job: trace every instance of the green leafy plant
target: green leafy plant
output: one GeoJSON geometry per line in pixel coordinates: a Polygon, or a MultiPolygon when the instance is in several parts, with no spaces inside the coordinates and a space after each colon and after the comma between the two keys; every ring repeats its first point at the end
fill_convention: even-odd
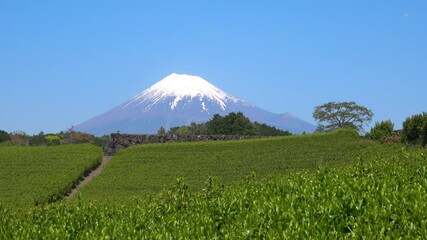
{"type": "Polygon", "coordinates": [[[407,118],[403,123],[402,136],[402,141],[406,143],[415,144],[419,144],[423,146],[427,146],[427,113],[425,112],[421,114],[417,114],[407,118]]]}
{"type": "Polygon", "coordinates": [[[7,131],[1,130],[0,131],[0,142],[8,141],[12,139],[11,138],[9,134],[10,133],[5,132],[7,131]]]}
{"type": "Polygon", "coordinates": [[[249,118],[245,117],[243,113],[239,112],[237,113],[232,112],[225,116],[222,116],[216,113],[209,121],[200,124],[192,123],[189,126],[173,127],[169,130],[169,134],[178,134],[201,135],[244,135],[269,136],[287,136],[292,134],[289,131],[285,131],[263,124],[256,122],[251,122],[249,118]]]}
{"type": "Polygon", "coordinates": [[[393,135],[394,125],[390,120],[385,120],[387,121],[376,122],[375,125],[371,130],[369,134],[369,137],[374,140],[380,141],[384,141],[386,138],[390,138],[393,135]]]}
{"type": "MultiPolygon", "coordinates": [[[[375,161],[358,159],[356,163],[342,167],[332,167],[322,166],[312,171],[298,171],[286,176],[270,176],[261,178],[251,174],[232,185],[224,186],[218,179],[210,177],[206,180],[202,191],[194,191],[188,186],[190,180],[176,179],[155,196],[136,198],[126,204],[119,201],[88,201],[62,202],[28,209],[24,211],[0,205],[0,237],[6,239],[168,239],[172,238],[193,239],[345,239],[423,239],[427,234],[426,204],[427,194],[427,151],[419,149],[406,150],[401,148],[390,157],[380,154],[370,154],[377,155],[375,161]]],[[[386,146],[378,144],[382,148],[386,146]]]]}
{"type": "Polygon", "coordinates": [[[340,129],[339,131],[327,133],[233,141],[152,144],[130,147],[117,153],[102,173],[80,192],[83,199],[93,200],[132,201],[133,196],[145,196],[158,193],[166,185],[172,184],[175,178],[182,178],[187,179],[189,188],[193,190],[202,190],[207,177],[211,176],[219,179],[225,185],[230,185],[254,171],[258,177],[265,177],[269,175],[283,176],[295,171],[308,170],[314,170],[318,165],[327,166],[346,166],[356,162],[359,156],[370,160],[380,154],[391,155],[400,150],[400,146],[385,146],[375,142],[362,139],[355,130],[347,129],[340,129]]]}
{"type": "Polygon", "coordinates": [[[62,145],[51,147],[20,147],[16,146],[4,147],[0,147],[0,203],[23,206],[30,206],[36,204],[43,204],[61,199],[82,179],[84,175],[101,163],[102,149],[92,145],[62,145]]]}

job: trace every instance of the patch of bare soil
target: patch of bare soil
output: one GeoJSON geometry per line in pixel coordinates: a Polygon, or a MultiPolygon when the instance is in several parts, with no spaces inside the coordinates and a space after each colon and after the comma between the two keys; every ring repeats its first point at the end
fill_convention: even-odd
{"type": "Polygon", "coordinates": [[[65,200],[67,200],[72,199],[77,192],[84,186],[100,173],[104,167],[106,166],[111,159],[111,156],[103,156],[103,158],[100,165],[95,169],[78,184],[65,198],[65,200]]]}

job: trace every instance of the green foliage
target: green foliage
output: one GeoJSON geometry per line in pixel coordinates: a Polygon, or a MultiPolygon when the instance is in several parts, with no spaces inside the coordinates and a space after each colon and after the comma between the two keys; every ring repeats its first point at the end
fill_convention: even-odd
{"type": "Polygon", "coordinates": [[[208,131],[206,124],[197,124],[193,122],[193,124],[192,122],[188,128],[191,135],[207,135],[208,131]]]}
{"type": "Polygon", "coordinates": [[[11,138],[9,134],[10,133],[5,132],[7,131],[1,130],[0,131],[0,143],[2,142],[11,140],[11,138]]]}
{"type": "Polygon", "coordinates": [[[414,115],[412,116],[407,118],[403,123],[402,136],[402,141],[407,143],[414,144],[419,144],[423,146],[427,146],[427,112],[423,112],[425,113],[414,115]]]}
{"type": "Polygon", "coordinates": [[[373,112],[365,107],[358,105],[354,102],[329,102],[319,106],[314,107],[313,118],[318,121],[320,126],[317,128],[327,131],[335,130],[339,128],[352,128],[357,130],[362,131],[365,124],[371,121],[373,116],[373,112]],[[323,122],[324,123],[328,124],[323,126],[323,122]]]}
{"type": "Polygon", "coordinates": [[[157,196],[145,198],[136,198],[132,203],[124,204],[112,202],[89,202],[59,203],[32,209],[22,212],[0,206],[0,237],[6,239],[348,239],[423,239],[427,234],[426,204],[427,194],[427,153],[418,150],[409,152],[403,150],[390,157],[379,157],[374,161],[360,160],[357,164],[340,168],[319,167],[313,172],[297,172],[287,177],[269,177],[260,179],[252,174],[232,186],[224,186],[217,178],[209,178],[200,192],[193,192],[181,178],[177,180],[157,196]]]}
{"type": "Polygon", "coordinates": [[[23,131],[15,131],[9,134],[11,139],[10,140],[0,143],[0,146],[28,146],[29,144],[29,136],[23,131]]]}
{"type": "Polygon", "coordinates": [[[251,121],[243,115],[240,111],[239,113],[231,113],[223,117],[218,114],[215,114],[211,121],[206,123],[208,130],[208,134],[213,135],[218,135],[222,134],[229,135],[255,135],[251,121]]]}
{"type": "Polygon", "coordinates": [[[369,134],[369,138],[374,139],[372,140],[383,141],[387,138],[392,136],[393,135],[394,125],[391,121],[392,120],[385,120],[387,121],[376,122],[375,125],[371,130],[369,134]]]}
{"type": "Polygon", "coordinates": [[[28,139],[29,136],[28,135],[26,132],[19,130],[15,130],[17,131],[14,131],[10,134],[12,139],[15,138],[28,139]]]}
{"type": "Polygon", "coordinates": [[[133,196],[144,196],[157,193],[166,185],[171,184],[175,178],[183,178],[188,180],[188,185],[191,189],[198,190],[202,189],[207,176],[217,177],[227,185],[235,182],[254,171],[258,176],[263,177],[270,175],[283,175],[300,170],[314,170],[317,165],[338,166],[344,166],[355,162],[359,156],[370,159],[380,154],[390,155],[400,150],[398,145],[382,145],[377,142],[361,139],[355,130],[341,129],[340,131],[328,133],[318,134],[232,141],[153,144],[130,147],[117,153],[99,176],[81,190],[82,199],[121,201],[131,201],[133,196]]]}
{"type": "MultiPolygon", "coordinates": [[[[63,144],[82,144],[86,143],[93,144],[97,146],[104,147],[110,137],[106,135],[99,137],[89,134],[70,130],[65,132],[62,131],[58,133],[54,134],[50,133],[46,135],[42,130],[39,134],[31,136],[25,136],[25,144],[19,144],[21,145],[25,145],[36,146],[53,146],[63,144]]],[[[22,136],[16,138],[23,142],[22,136]]],[[[7,145],[12,145],[11,143],[7,145]]]]}
{"type": "Polygon", "coordinates": [[[0,142],[0,146],[28,146],[29,144],[29,137],[25,132],[21,131],[15,131],[10,134],[7,135],[9,135],[9,139],[8,140],[6,135],[5,137],[5,141],[0,142]]]}
{"type": "Polygon", "coordinates": [[[56,146],[62,144],[62,142],[59,136],[55,135],[47,135],[46,137],[45,135],[45,140],[47,145],[50,146],[56,146]]]}
{"type": "Polygon", "coordinates": [[[26,140],[18,139],[14,139],[10,140],[4,141],[0,143],[0,146],[28,146],[28,142],[26,140]]]}
{"type": "Polygon", "coordinates": [[[94,145],[104,148],[107,143],[109,139],[109,136],[108,135],[104,135],[100,137],[98,137],[94,136],[94,145]]]}
{"type": "Polygon", "coordinates": [[[161,128],[157,131],[157,134],[165,134],[166,132],[164,128],[163,127],[159,127],[161,128]]]}
{"type": "Polygon", "coordinates": [[[33,135],[30,139],[30,145],[33,146],[38,146],[47,145],[46,139],[45,137],[47,136],[42,130],[39,134],[35,135],[33,135]]]}
{"type": "Polygon", "coordinates": [[[192,132],[190,132],[190,130],[188,126],[181,126],[179,127],[173,127],[169,130],[169,134],[174,134],[185,135],[192,134],[192,132]]]}
{"type": "Polygon", "coordinates": [[[54,201],[63,197],[83,176],[100,163],[102,153],[102,149],[89,145],[63,145],[54,147],[0,147],[0,203],[7,204],[22,205],[26,206],[34,204],[40,204],[54,201]]]}
{"type": "Polygon", "coordinates": [[[238,135],[275,136],[284,136],[291,135],[291,133],[287,131],[283,131],[269,126],[265,124],[261,124],[257,122],[252,122],[240,112],[236,113],[230,113],[225,116],[220,116],[219,114],[215,114],[212,119],[205,123],[199,124],[193,123],[189,126],[174,127],[169,130],[169,134],[178,134],[201,135],[238,135]]]}
{"type": "Polygon", "coordinates": [[[288,131],[286,131],[280,130],[274,127],[269,126],[263,123],[264,124],[257,123],[259,122],[254,122],[253,125],[253,129],[254,135],[259,136],[288,136],[293,135],[288,131]]]}
{"type": "Polygon", "coordinates": [[[318,124],[316,129],[315,132],[319,133],[326,132],[325,127],[323,124],[318,124]]]}

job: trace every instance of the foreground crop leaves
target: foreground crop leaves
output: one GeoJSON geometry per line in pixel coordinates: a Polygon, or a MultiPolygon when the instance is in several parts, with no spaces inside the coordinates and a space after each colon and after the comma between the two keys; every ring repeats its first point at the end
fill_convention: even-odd
{"type": "Polygon", "coordinates": [[[117,239],[130,238],[159,239],[171,238],[232,239],[289,239],[302,238],[319,239],[340,238],[393,239],[397,238],[412,239],[421,238],[427,235],[427,203],[427,180],[425,152],[418,150],[403,153],[410,154],[408,158],[398,155],[393,159],[379,159],[374,162],[339,168],[320,168],[315,172],[299,172],[286,177],[270,177],[259,179],[252,175],[236,184],[225,188],[218,178],[208,178],[202,191],[192,191],[181,178],[157,196],[144,199],[136,198],[133,203],[124,204],[100,202],[88,202],[60,203],[35,208],[22,212],[0,206],[0,239],[23,239],[32,238],[55,239],[117,239]]]}
{"type": "Polygon", "coordinates": [[[360,138],[354,131],[341,130],[336,132],[295,136],[255,139],[237,141],[152,144],[131,147],[117,153],[99,176],[81,190],[83,200],[93,200],[119,202],[132,202],[134,196],[144,197],[157,194],[166,186],[173,184],[176,178],[183,178],[190,189],[200,191],[205,187],[205,182],[208,176],[216,177],[226,186],[234,184],[254,172],[259,179],[272,175],[277,176],[285,176],[292,172],[305,171],[316,171],[317,166],[342,167],[358,163],[360,157],[366,163],[385,157],[390,158],[401,151],[400,145],[384,144],[360,138]]]}

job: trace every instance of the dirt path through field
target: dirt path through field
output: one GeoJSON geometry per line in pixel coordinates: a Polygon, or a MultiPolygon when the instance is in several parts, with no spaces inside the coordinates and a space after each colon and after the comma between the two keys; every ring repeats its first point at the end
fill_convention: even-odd
{"type": "Polygon", "coordinates": [[[100,173],[102,170],[108,163],[111,159],[111,156],[103,156],[103,158],[100,165],[95,169],[78,184],[65,198],[67,200],[71,199],[78,191],[100,173]]]}

